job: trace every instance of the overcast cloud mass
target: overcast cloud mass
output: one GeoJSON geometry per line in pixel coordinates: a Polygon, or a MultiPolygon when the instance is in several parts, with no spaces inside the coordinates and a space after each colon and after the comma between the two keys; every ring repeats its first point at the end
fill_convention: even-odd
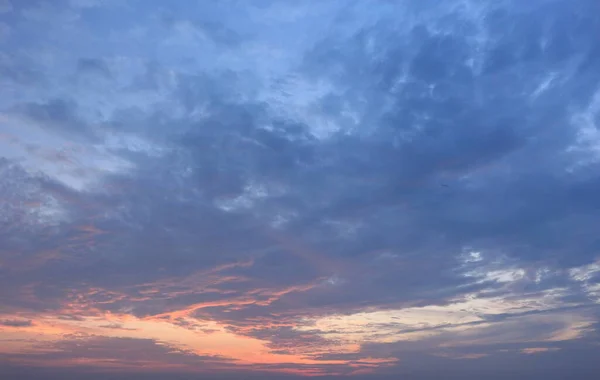
{"type": "Polygon", "coordinates": [[[330,0],[318,1],[0,0],[0,372],[12,379],[225,379],[284,379],[302,376],[367,379],[593,379],[600,371],[600,5],[597,0],[330,0]]]}

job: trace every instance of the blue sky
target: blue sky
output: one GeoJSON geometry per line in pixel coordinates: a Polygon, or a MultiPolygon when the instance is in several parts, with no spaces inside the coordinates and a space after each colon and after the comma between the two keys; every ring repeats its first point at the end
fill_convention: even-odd
{"type": "Polygon", "coordinates": [[[516,374],[534,379],[593,378],[600,349],[600,51],[600,7],[596,0],[300,1],[234,1],[0,0],[0,369],[34,379],[54,376],[164,376],[236,378],[241,374],[263,378],[314,376],[386,379],[404,375],[420,379],[436,379],[440,371],[460,379],[511,378],[516,374]]]}

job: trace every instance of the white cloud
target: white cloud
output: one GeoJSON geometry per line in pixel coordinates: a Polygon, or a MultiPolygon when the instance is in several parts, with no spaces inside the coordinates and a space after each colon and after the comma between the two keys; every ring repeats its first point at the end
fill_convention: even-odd
{"type": "Polygon", "coordinates": [[[164,150],[160,147],[151,143],[140,137],[128,134],[109,134],[104,142],[93,144],[84,144],[69,139],[63,135],[55,133],[33,120],[17,116],[2,114],[0,118],[3,134],[0,140],[0,149],[2,157],[19,162],[30,174],[46,176],[78,191],[95,191],[94,186],[100,184],[104,176],[112,174],[124,174],[135,168],[135,164],[119,155],[121,150],[128,150],[132,152],[143,153],[153,156],[160,155],[164,150]]]}
{"type": "Polygon", "coordinates": [[[574,127],[577,131],[577,142],[566,150],[569,152],[582,154],[582,156],[570,170],[583,166],[600,162],[600,89],[598,89],[588,107],[579,112],[575,113],[572,117],[571,122],[574,127]]]}
{"type": "Polygon", "coordinates": [[[569,274],[573,280],[578,281],[584,282],[589,280],[595,275],[600,272],[600,261],[599,261],[586,265],[569,269],[569,274]]]}
{"type": "MultiPolygon", "coordinates": [[[[519,281],[530,281],[537,284],[554,272],[549,268],[543,267],[535,270],[535,278],[528,279],[525,270],[516,266],[506,257],[492,258],[477,251],[469,251],[459,256],[462,262],[460,267],[472,269],[466,275],[476,282],[495,282],[501,286],[504,294],[491,296],[495,288],[461,296],[443,306],[410,307],[401,309],[365,311],[347,315],[330,315],[307,321],[307,326],[298,329],[317,329],[324,338],[349,342],[355,341],[381,343],[428,341],[435,338],[435,345],[443,343],[446,347],[485,344],[557,341],[577,339],[588,330],[595,320],[582,312],[567,313],[555,311],[564,307],[579,304],[565,302],[564,297],[569,294],[569,289],[556,287],[543,290],[535,290],[529,293],[516,288],[512,284],[519,281]],[[525,334],[522,329],[528,329],[525,334]]],[[[581,280],[587,279],[600,268],[594,264],[572,270],[571,275],[581,280]]]]}
{"type": "Polygon", "coordinates": [[[598,280],[594,281],[594,278],[600,278],[600,260],[598,260],[590,264],[578,267],[572,268],[569,270],[569,274],[572,280],[576,281],[581,283],[583,289],[589,297],[595,300],[595,302],[600,303],[600,281],[598,280]]]}
{"type": "Polygon", "coordinates": [[[463,274],[466,277],[470,277],[475,278],[477,282],[487,282],[489,281],[501,283],[509,283],[521,280],[525,277],[526,273],[524,269],[508,263],[508,258],[500,256],[494,259],[488,259],[484,260],[484,256],[479,251],[472,251],[462,255],[459,257],[463,262],[462,268],[473,268],[463,274]]]}
{"type": "Polygon", "coordinates": [[[481,252],[477,251],[470,251],[468,252],[462,256],[463,261],[467,263],[473,263],[482,261],[483,259],[481,252]]]}
{"type": "Polygon", "coordinates": [[[533,354],[537,354],[549,352],[557,351],[560,349],[558,348],[538,347],[534,347],[530,348],[526,348],[521,350],[522,353],[530,355],[533,354]]]}
{"type": "Polygon", "coordinates": [[[227,198],[222,198],[215,201],[216,206],[222,210],[228,212],[235,212],[240,210],[252,208],[260,201],[274,195],[280,195],[286,192],[284,188],[276,186],[271,186],[253,181],[247,183],[242,194],[235,197],[227,198]]]}

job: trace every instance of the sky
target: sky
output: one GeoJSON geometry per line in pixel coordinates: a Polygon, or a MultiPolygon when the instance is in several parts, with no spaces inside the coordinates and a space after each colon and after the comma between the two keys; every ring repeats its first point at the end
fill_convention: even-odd
{"type": "Polygon", "coordinates": [[[12,379],[176,379],[418,379],[593,379],[600,370],[600,39],[600,3],[596,0],[311,0],[198,0],[0,0],[0,372],[12,379]]]}

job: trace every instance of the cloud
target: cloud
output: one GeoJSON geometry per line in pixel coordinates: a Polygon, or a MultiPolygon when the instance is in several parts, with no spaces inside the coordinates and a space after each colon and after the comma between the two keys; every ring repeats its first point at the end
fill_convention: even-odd
{"type": "Polygon", "coordinates": [[[46,344],[46,352],[42,351],[36,354],[25,355],[19,354],[3,354],[4,358],[14,363],[25,364],[36,367],[63,367],[67,366],[84,367],[96,367],[110,369],[130,370],[143,367],[156,370],[172,369],[179,370],[187,370],[202,363],[212,363],[227,362],[226,359],[215,357],[202,357],[186,351],[147,339],[113,338],[97,337],[92,336],[46,344]]]}
{"type": "Polygon", "coordinates": [[[520,351],[526,354],[536,354],[553,351],[557,351],[559,349],[557,348],[545,348],[543,347],[539,348],[536,347],[532,348],[525,348],[520,351]]]}
{"type": "Polygon", "coordinates": [[[0,325],[8,327],[30,327],[34,325],[32,320],[3,320],[1,322],[0,320],[0,325]]]}
{"type": "Polygon", "coordinates": [[[135,330],[135,329],[123,327],[122,325],[115,323],[111,323],[113,324],[109,324],[100,326],[100,328],[112,329],[117,330],[135,330]]]}
{"type": "Polygon", "coordinates": [[[102,76],[103,77],[110,78],[111,74],[110,70],[106,62],[100,59],[87,58],[83,58],[78,60],[77,66],[78,70],[82,73],[90,73],[102,76]]]}
{"type": "Polygon", "coordinates": [[[493,364],[569,356],[579,348],[585,352],[596,329],[599,289],[597,227],[599,222],[597,137],[600,76],[595,68],[600,55],[595,37],[600,31],[591,0],[547,2],[475,2],[348,4],[341,1],[305,4],[268,1],[232,7],[215,2],[165,5],[95,1],[13,4],[7,54],[0,56],[0,74],[7,90],[0,97],[0,302],[17,315],[26,315],[52,332],[49,326],[98,336],[46,345],[59,353],[28,352],[10,359],[50,365],[53,359],[75,366],[80,343],[91,366],[115,363],[124,368],[147,363],[136,353],[145,352],[169,369],[221,368],[325,375],[363,375],[367,372],[401,371],[414,358],[415,368],[466,361],[483,370],[498,367],[493,364]],[[182,352],[152,335],[176,331],[178,340],[189,342],[201,336],[217,348],[243,342],[253,345],[251,359],[233,368],[227,360],[182,352]]]}
{"type": "Polygon", "coordinates": [[[12,11],[13,8],[11,3],[10,0],[3,0],[1,1],[0,2],[0,14],[4,13],[8,13],[12,11]]]}

